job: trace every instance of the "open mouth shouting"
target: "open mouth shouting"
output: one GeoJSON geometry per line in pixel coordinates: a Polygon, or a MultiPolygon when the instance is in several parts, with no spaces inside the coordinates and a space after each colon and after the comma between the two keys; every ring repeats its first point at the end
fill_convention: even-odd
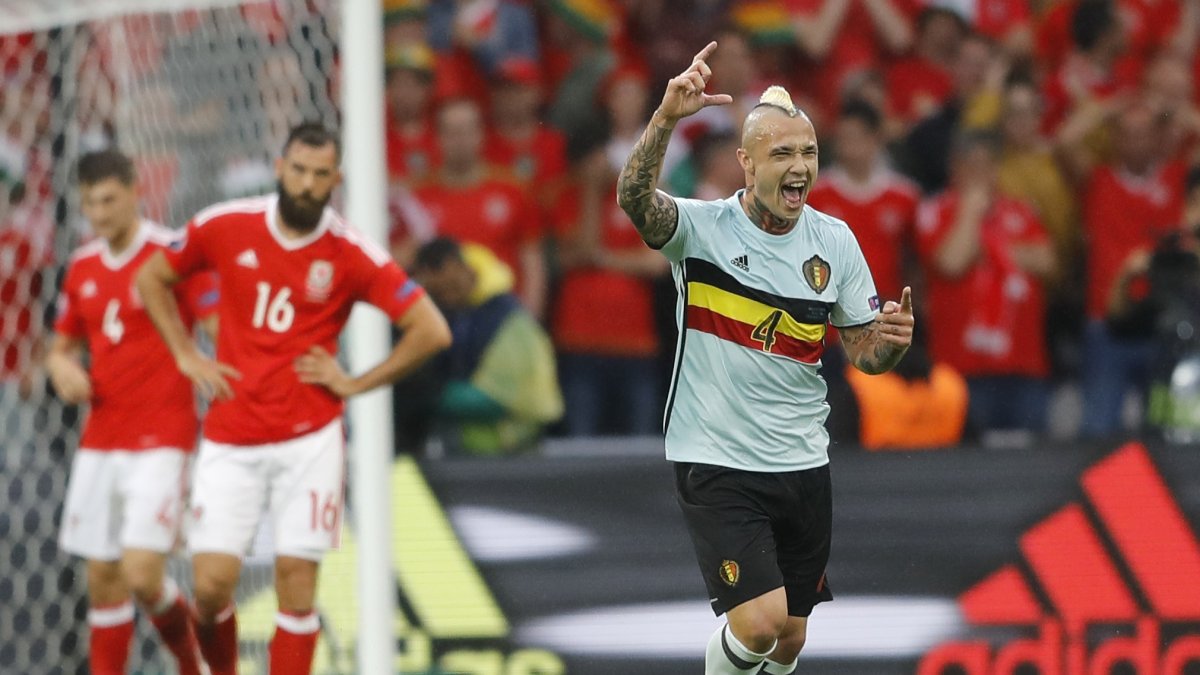
{"type": "Polygon", "coordinates": [[[784,182],[781,186],[781,194],[784,205],[790,210],[796,211],[802,208],[804,204],[804,199],[807,182],[803,180],[784,182]]]}

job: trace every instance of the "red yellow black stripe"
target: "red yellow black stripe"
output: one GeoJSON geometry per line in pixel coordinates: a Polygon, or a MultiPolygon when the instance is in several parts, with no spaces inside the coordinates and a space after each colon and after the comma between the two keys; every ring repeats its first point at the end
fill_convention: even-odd
{"type": "Polygon", "coordinates": [[[829,304],[810,300],[787,298],[748,287],[707,261],[688,259],[685,268],[686,290],[686,328],[704,332],[745,347],[791,358],[810,364],[816,363],[822,354],[829,304]]]}

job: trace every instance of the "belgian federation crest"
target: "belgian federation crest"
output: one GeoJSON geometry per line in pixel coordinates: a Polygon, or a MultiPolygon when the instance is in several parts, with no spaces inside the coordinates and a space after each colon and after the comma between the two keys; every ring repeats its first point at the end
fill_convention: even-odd
{"type": "Polygon", "coordinates": [[[730,560],[723,560],[720,567],[719,572],[720,578],[728,585],[732,587],[737,585],[740,578],[740,566],[736,561],[730,560]]]}
{"type": "Polygon", "coordinates": [[[817,255],[815,255],[803,263],[802,270],[804,278],[810,287],[818,294],[822,293],[828,286],[831,274],[831,268],[828,262],[824,260],[817,255]]]}

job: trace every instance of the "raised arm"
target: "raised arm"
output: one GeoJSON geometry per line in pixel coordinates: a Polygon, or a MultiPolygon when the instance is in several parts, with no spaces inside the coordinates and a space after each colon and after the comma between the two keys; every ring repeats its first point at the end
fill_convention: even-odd
{"type": "Polygon", "coordinates": [[[712,41],[696,55],[687,70],[669,81],[662,102],[652,116],[649,125],[635,146],[618,178],[617,189],[617,202],[630,218],[646,243],[653,248],[660,248],[670,240],[677,226],[678,211],[673,198],[657,189],[663,160],[671,133],[679,120],[711,105],[724,105],[732,102],[732,97],[724,94],[710,95],[704,91],[712,72],[704,60],[715,50],[717,43],[712,41]]]}
{"type": "Polygon", "coordinates": [[[873,375],[887,372],[897,365],[911,344],[914,327],[910,288],[905,287],[899,304],[889,300],[874,321],[864,325],[840,329],[843,346],[850,362],[862,372],[873,375]]]}

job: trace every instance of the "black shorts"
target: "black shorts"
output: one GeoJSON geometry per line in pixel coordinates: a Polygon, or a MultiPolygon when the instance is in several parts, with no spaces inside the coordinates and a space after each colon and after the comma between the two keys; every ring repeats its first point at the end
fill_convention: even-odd
{"type": "Polygon", "coordinates": [[[676,462],[676,496],[683,512],[714,612],[719,616],[736,606],[779,587],[786,589],[789,616],[809,616],[816,603],[833,600],[825,572],[830,553],[832,521],[832,498],[829,465],[801,471],[775,473],[746,471],[711,465],[676,462]]]}

